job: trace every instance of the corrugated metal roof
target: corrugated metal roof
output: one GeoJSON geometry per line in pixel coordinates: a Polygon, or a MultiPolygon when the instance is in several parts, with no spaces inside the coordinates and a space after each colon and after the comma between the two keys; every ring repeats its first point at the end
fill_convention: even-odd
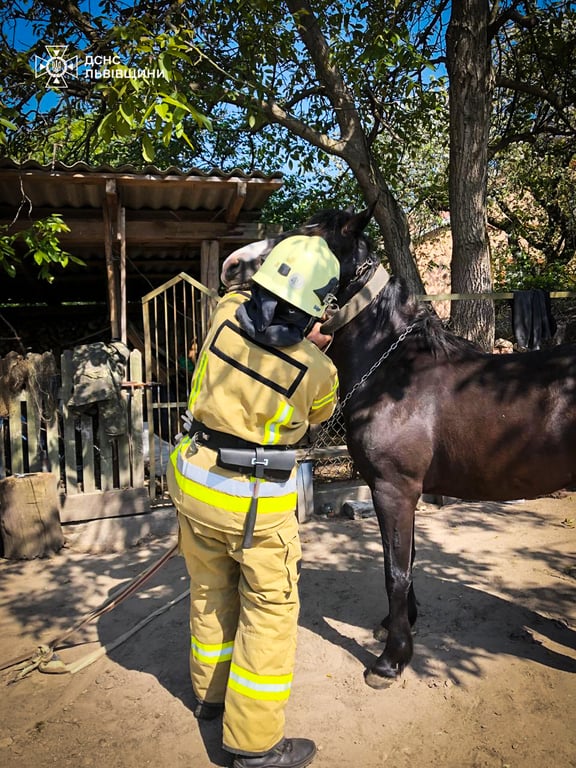
{"type": "Polygon", "coordinates": [[[113,167],[108,165],[92,166],[80,161],[68,166],[60,162],[44,165],[32,160],[19,163],[7,158],[0,158],[0,206],[16,207],[25,195],[34,207],[61,209],[101,208],[106,191],[106,181],[114,181],[122,205],[129,210],[163,210],[220,211],[228,209],[239,195],[244,197],[241,209],[245,211],[259,211],[273,192],[282,186],[282,173],[267,174],[257,171],[246,173],[237,168],[227,173],[215,168],[207,172],[196,168],[185,171],[173,166],[164,170],[152,165],[139,169],[131,165],[113,167]]]}

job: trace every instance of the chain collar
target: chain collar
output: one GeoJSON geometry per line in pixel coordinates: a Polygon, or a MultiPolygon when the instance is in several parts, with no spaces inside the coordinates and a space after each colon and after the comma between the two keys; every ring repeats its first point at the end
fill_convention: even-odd
{"type": "Polygon", "coordinates": [[[398,347],[415,328],[417,323],[413,323],[405,328],[403,332],[398,337],[382,355],[351,389],[340,403],[339,406],[342,411],[349,401],[356,392],[376,370],[398,347]]]}

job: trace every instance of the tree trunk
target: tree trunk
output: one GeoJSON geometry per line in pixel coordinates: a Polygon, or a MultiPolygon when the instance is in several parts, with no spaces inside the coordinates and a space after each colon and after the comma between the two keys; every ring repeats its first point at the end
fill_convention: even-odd
{"type": "Polygon", "coordinates": [[[374,216],[383,238],[386,256],[389,262],[392,273],[400,276],[405,279],[410,290],[417,294],[424,294],[424,288],[411,247],[411,239],[406,215],[388,188],[381,173],[375,166],[366,151],[367,156],[358,169],[357,157],[355,162],[351,161],[350,164],[366,201],[371,202],[377,198],[374,216]],[[367,160],[372,167],[371,173],[364,171],[368,166],[367,160]]]}
{"type": "Polygon", "coordinates": [[[288,116],[282,117],[276,113],[269,114],[275,121],[331,154],[341,156],[352,170],[367,203],[377,200],[374,217],[381,231],[386,253],[392,272],[403,277],[413,292],[423,293],[423,286],[410,245],[410,234],[406,215],[392,194],[370,151],[370,147],[356,103],[341,73],[335,65],[330,52],[330,47],[322,32],[309,0],[287,0],[286,4],[298,27],[298,32],[315,66],[317,77],[334,109],[336,118],[343,138],[337,151],[327,143],[325,138],[300,126],[288,116]]]}
{"type": "MultiPolygon", "coordinates": [[[[492,75],[488,32],[489,12],[489,0],[462,0],[452,3],[451,17],[447,35],[447,63],[450,82],[450,162],[449,185],[450,213],[453,244],[451,268],[452,293],[482,293],[491,291],[492,284],[486,208],[488,147],[492,91],[492,75]]],[[[495,318],[493,301],[452,301],[451,316],[453,330],[458,334],[476,342],[486,350],[493,350],[495,318]]]]}
{"type": "Polygon", "coordinates": [[[374,217],[381,233],[385,251],[392,273],[405,279],[409,289],[416,294],[423,294],[425,290],[411,247],[411,238],[406,214],[397,201],[387,185],[383,175],[371,154],[359,121],[355,120],[354,136],[348,140],[346,150],[342,156],[353,172],[364,198],[368,205],[376,201],[374,217]]]}

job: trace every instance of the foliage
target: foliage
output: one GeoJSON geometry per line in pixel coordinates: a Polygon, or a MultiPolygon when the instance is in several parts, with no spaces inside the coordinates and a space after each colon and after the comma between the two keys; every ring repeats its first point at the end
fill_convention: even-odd
{"type": "Polygon", "coordinates": [[[489,169],[490,223],[506,233],[508,240],[507,254],[498,260],[496,278],[503,287],[516,288],[540,287],[554,289],[574,287],[576,256],[576,71],[573,65],[573,43],[576,32],[576,9],[572,3],[555,1],[548,3],[545,9],[535,2],[524,3],[527,21],[524,26],[504,25],[496,36],[494,49],[498,56],[495,62],[496,88],[490,147],[492,157],[489,169]]]}
{"type": "Polygon", "coordinates": [[[59,235],[71,231],[59,214],[53,214],[43,219],[36,220],[29,228],[10,233],[10,227],[6,226],[0,227],[0,263],[6,273],[11,277],[15,277],[18,265],[25,259],[29,257],[33,259],[38,268],[38,277],[50,283],[54,281],[54,268],[58,266],[65,268],[70,261],[81,265],[85,264],[82,260],[63,250],[60,245],[59,235]]]}
{"type": "Polygon", "coordinates": [[[494,256],[494,284],[496,289],[505,291],[524,290],[539,288],[547,291],[570,290],[576,290],[576,269],[574,265],[568,265],[555,262],[548,264],[544,263],[527,249],[519,249],[513,250],[508,247],[497,250],[494,256]]]}
{"type": "MultiPolygon", "coordinates": [[[[13,159],[51,161],[170,166],[275,171],[281,168],[288,175],[284,193],[271,198],[265,215],[289,227],[328,202],[361,204],[365,189],[357,180],[366,170],[383,195],[387,186],[417,232],[425,230],[447,206],[448,120],[447,86],[444,69],[448,0],[355,0],[344,2],[329,0],[133,0],[92,0],[91,4],[50,0],[15,0],[0,9],[2,28],[0,63],[4,75],[0,117],[0,144],[13,159]],[[94,62],[90,77],[86,66],[63,87],[57,87],[32,65],[47,60],[46,44],[66,46],[65,59],[94,62]],[[19,39],[17,23],[26,23],[31,33],[26,40],[19,39]],[[313,30],[306,26],[311,17],[318,21],[313,30]]],[[[575,76],[572,57],[576,12],[568,0],[508,0],[490,4],[495,91],[491,138],[490,186],[493,223],[507,232],[512,252],[520,253],[517,243],[526,243],[526,257],[538,256],[540,264],[569,263],[574,253],[574,185],[564,171],[575,154],[575,76]],[[538,214],[526,216],[526,193],[538,214]]]]}
{"type": "Polygon", "coordinates": [[[491,203],[489,210],[489,221],[507,234],[506,254],[498,254],[497,279],[500,284],[513,288],[543,287],[552,290],[576,288],[576,155],[572,155],[575,148],[570,141],[556,139],[552,141],[540,141],[509,148],[492,164],[491,203]]]}

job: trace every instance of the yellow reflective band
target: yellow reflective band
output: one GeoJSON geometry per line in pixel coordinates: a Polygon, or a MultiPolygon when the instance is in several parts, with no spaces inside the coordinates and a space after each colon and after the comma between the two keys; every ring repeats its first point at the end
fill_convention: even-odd
{"type": "Polygon", "coordinates": [[[263,444],[268,445],[276,444],[279,442],[280,434],[280,427],[286,425],[290,420],[295,409],[287,403],[281,403],[276,413],[270,420],[266,422],[264,434],[264,439],[263,444]]]}
{"type": "Polygon", "coordinates": [[[201,662],[209,664],[216,664],[222,662],[229,661],[232,657],[234,641],[220,644],[207,644],[201,643],[193,636],[191,636],[191,644],[192,654],[195,659],[201,662]]]}
{"type": "MultiPolygon", "coordinates": [[[[206,487],[211,488],[231,496],[247,497],[251,498],[253,493],[253,484],[254,478],[246,476],[241,479],[237,477],[226,476],[197,465],[191,461],[187,460],[187,453],[188,443],[182,440],[182,450],[177,450],[174,461],[178,472],[186,478],[206,487]]],[[[297,491],[296,475],[292,475],[285,482],[262,481],[259,490],[259,497],[285,496],[289,493],[297,491]]]]}
{"type": "Polygon", "coordinates": [[[288,699],[290,695],[293,675],[291,674],[274,676],[273,675],[263,676],[252,673],[232,663],[230,669],[228,684],[230,688],[247,697],[260,700],[274,700],[278,701],[288,699]]]}
{"type": "Polygon", "coordinates": [[[199,394],[204,376],[205,374],[208,361],[208,357],[207,353],[203,353],[198,362],[191,384],[191,389],[188,406],[191,410],[199,394]]]}
{"type": "Polygon", "coordinates": [[[317,410],[324,407],[332,402],[336,399],[336,392],[338,388],[338,383],[336,383],[330,392],[325,396],[321,398],[314,400],[312,406],[311,410],[317,410]]]}
{"type": "MultiPolygon", "coordinates": [[[[202,502],[227,511],[247,514],[251,501],[251,495],[241,496],[233,496],[206,486],[184,476],[179,469],[178,452],[174,452],[172,458],[175,465],[175,480],[184,493],[202,502]]],[[[297,492],[293,491],[280,496],[270,496],[260,495],[258,501],[258,514],[287,513],[292,512],[297,507],[297,492]]],[[[250,490],[250,485],[246,483],[246,489],[250,490]]],[[[265,481],[261,487],[266,485],[265,481]]]]}

